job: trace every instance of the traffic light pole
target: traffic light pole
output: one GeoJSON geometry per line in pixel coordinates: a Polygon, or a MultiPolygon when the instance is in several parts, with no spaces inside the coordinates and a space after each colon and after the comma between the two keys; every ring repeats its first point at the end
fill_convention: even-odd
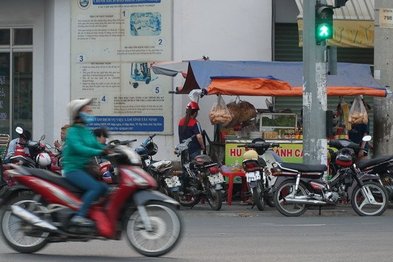
{"type": "MultiPolygon", "coordinates": [[[[304,163],[309,164],[327,164],[327,159],[326,119],[327,103],[326,87],[327,81],[326,45],[324,40],[320,45],[316,45],[315,22],[315,7],[318,0],[308,0],[303,2],[303,19],[304,23],[303,34],[303,58],[304,66],[303,107],[303,141],[304,163]]],[[[326,1],[318,1],[325,5],[326,1]]]]}

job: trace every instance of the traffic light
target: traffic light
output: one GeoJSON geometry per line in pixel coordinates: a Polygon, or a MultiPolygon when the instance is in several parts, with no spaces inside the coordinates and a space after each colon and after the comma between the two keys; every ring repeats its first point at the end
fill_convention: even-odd
{"type": "Polygon", "coordinates": [[[333,37],[333,15],[334,11],[332,6],[324,5],[316,5],[315,16],[315,30],[316,44],[319,44],[324,41],[328,39],[332,39],[333,37]]]}

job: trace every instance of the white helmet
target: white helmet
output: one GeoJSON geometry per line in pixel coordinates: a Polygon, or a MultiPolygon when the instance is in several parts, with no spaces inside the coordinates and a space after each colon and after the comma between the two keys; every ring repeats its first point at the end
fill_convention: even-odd
{"type": "Polygon", "coordinates": [[[40,167],[46,167],[50,165],[51,163],[51,159],[48,153],[42,152],[44,153],[39,153],[36,157],[36,164],[37,162],[40,167]]]}
{"type": "Polygon", "coordinates": [[[82,107],[83,107],[91,103],[92,101],[91,97],[86,99],[76,99],[71,101],[68,106],[70,113],[70,120],[73,121],[78,115],[78,114],[82,107]]]}
{"type": "Polygon", "coordinates": [[[247,151],[243,154],[244,161],[245,160],[258,160],[258,153],[254,150],[249,150],[247,151]]]}

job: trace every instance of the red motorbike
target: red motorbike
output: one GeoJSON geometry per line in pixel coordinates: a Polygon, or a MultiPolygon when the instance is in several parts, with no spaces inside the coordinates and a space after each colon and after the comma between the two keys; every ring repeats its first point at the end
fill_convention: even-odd
{"type": "Polygon", "coordinates": [[[44,144],[45,135],[42,135],[38,141],[30,141],[29,143],[24,145],[18,144],[15,151],[14,155],[10,159],[10,163],[21,165],[27,167],[33,167],[51,170],[53,172],[57,173],[61,176],[61,168],[59,159],[61,155],[54,153],[52,147],[48,144],[44,144]],[[27,154],[25,148],[29,149],[27,154]]]}
{"type": "Polygon", "coordinates": [[[37,252],[51,242],[82,241],[101,239],[120,240],[123,232],[132,247],[141,254],[147,256],[161,256],[172,250],[182,237],[182,220],[177,210],[178,204],[175,200],[155,190],[157,186],[156,181],[140,167],[141,163],[140,157],[129,146],[117,145],[112,148],[112,153],[106,157],[116,166],[119,182],[110,188],[109,193],[93,204],[89,211],[88,217],[95,222],[95,226],[91,227],[78,226],[70,222],[71,217],[81,204],[81,197],[83,193],[80,189],[68,183],[66,179],[47,170],[20,166],[11,164],[11,168],[4,171],[20,184],[24,185],[25,189],[19,187],[15,193],[8,196],[0,212],[1,233],[6,243],[17,252],[26,253],[37,252]]]}

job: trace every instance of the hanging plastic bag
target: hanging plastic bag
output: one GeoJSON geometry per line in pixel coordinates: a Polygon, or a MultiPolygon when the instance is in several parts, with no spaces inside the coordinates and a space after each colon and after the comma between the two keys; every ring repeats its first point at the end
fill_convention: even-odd
{"type": "Polygon", "coordinates": [[[360,96],[356,96],[354,100],[352,105],[350,109],[349,116],[348,122],[352,124],[352,125],[357,124],[368,124],[368,114],[363,102],[360,96]]]}
{"type": "Polygon", "coordinates": [[[224,100],[221,95],[217,95],[217,101],[213,106],[210,112],[209,113],[209,117],[211,124],[221,124],[225,126],[226,125],[232,120],[232,115],[228,109],[226,105],[224,100]]]}
{"type": "Polygon", "coordinates": [[[201,93],[202,95],[203,91],[199,89],[195,89],[191,91],[190,92],[188,95],[189,99],[194,102],[197,102],[198,104],[200,97],[201,99],[201,93]]]}
{"type": "Polygon", "coordinates": [[[254,106],[250,103],[246,101],[241,100],[239,96],[238,95],[234,101],[227,104],[227,106],[233,117],[232,121],[225,127],[233,127],[242,123],[242,122],[246,122],[256,117],[257,113],[257,112],[254,106]]]}
{"type": "Polygon", "coordinates": [[[232,116],[232,120],[225,125],[225,127],[233,127],[239,124],[240,124],[240,114],[241,114],[239,106],[240,99],[238,95],[235,100],[231,102],[226,105],[232,116]]]}
{"type": "Polygon", "coordinates": [[[242,112],[240,116],[240,122],[246,122],[257,116],[257,112],[254,106],[255,105],[253,105],[247,101],[245,101],[241,100],[239,103],[240,112],[242,112]]]}

